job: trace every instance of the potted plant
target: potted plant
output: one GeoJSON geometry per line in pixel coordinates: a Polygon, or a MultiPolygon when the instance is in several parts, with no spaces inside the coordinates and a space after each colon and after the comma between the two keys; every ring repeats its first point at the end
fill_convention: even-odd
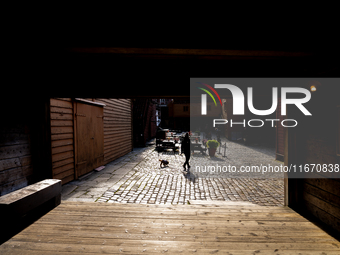
{"type": "Polygon", "coordinates": [[[218,141],[214,140],[208,140],[206,143],[207,147],[209,151],[209,156],[212,157],[215,155],[216,150],[219,145],[220,145],[218,141]]]}

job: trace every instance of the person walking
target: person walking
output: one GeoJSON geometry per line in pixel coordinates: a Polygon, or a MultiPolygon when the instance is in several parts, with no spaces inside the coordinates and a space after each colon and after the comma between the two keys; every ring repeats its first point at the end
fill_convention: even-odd
{"type": "Polygon", "coordinates": [[[190,167],[189,162],[191,151],[191,142],[190,140],[189,135],[187,132],[182,142],[181,148],[182,152],[183,153],[184,153],[186,160],[183,166],[186,171],[186,164],[189,169],[190,167]]]}

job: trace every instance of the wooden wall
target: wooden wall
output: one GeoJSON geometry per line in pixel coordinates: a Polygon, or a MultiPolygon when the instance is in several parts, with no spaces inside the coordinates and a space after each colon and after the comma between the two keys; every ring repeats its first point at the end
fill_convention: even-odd
{"type": "MultiPolygon", "coordinates": [[[[299,120],[298,128],[288,130],[288,138],[293,138],[288,140],[288,145],[287,156],[293,160],[287,160],[288,164],[296,164],[300,165],[311,164],[325,164],[330,165],[340,164],[340,158],[337,154],[337,136],[340,128],[338,108],[339,101],[338,94],[333,89],[325,87],[324,90],[320,89],[312,95],[312,100],[306,107],[313,115],[308,117],[291,115],[289,110],[288,113],[289,116],[299,120]]],[[[314,216],[334,230],[340,235],[340,172],[336,173],[323,173],[314,171],[314,173],[304,174],[305,178],[301,179],[288,179],[289,206],[303,214],[314,216]]]]}
{"type": "Polygon", "coordinates": [[[75,169],[74,164],[74,136],[73,109],[73,104],[71,98],[60,98],[56,99],[50,99],[51,136],[51,143],[52,165],[53,178],[62,180],[62,185],[70,181],[74,180],[74,173],[75,169]]]}
{"type": "MultiPolygon", "coordinates": [[[[10,100],[0,102],[1,115],[0,136],[0,196],[1,196],[46,178],[52,178],[61,179],[63,184],[74,180],[75,176],[74,127],[74,119],[73,100],[70,98],[47,98],[37,99],[33,101],[29,98],[20,100],[14,103],[10,100]]],[[[132,112],[130,99],[96,99],[95,101],[107,104],[104,108],[104,165],[129,152],[133,149],[132,142],[132,112]]]]}
{"type": "Polygon", "coordinates": [[[96,97],[95,102],[103,103],[105,104],[104,111],[104,165],[128,153],[133,150],[132,141],[132,112],[131,99],[97,99],[96,97]]]}
{"type": "Polygon", "coordinates": [[[0,196],[1,196],[41,180],[41,178],[49,177],[50,172],[46,167],[44,159],[48,158],[45,153],[38,150],[44,146],[44,118],[45,108],[48,104],[48,100],[44,101],[44,97],[32,101],[31,97],[23,98],[15,98],[10,97],[0,100],[0,187],[0,196]]]}
{"type": "MultiPolygon", "coordinates": [[[[157,128],[156,119],[156,110],[157,100],[151,99],[140,98],[138,99],[134,99],[133,104],[133,126],[134,134],[133,141],[135,146],[145,146],[147,141],[152,138],[156,137],[157,128]]],[[[169,128],[169,126],[163,126],[164,127],[169,128]]]]}
{"type": "Polygon", "coordinates": [[[0,196],[4,195],[20,188],[27,186],[33,176],[33,169],[31,157],[32,157],[31,148],[31,140],[29,127],[23,122],[19,121],[15,123],[2,119],[0,130],[0,196]]]}
{"type": "MultiPolygon", "coordinates": [[[[53,178],[61,179],[63,184],[74,180],[75,174],[75,168],[74,123],[74,106],[71,98],[55,98],[50,100],[51,122],[51,144],[52,164],[53,178]]],[[[132,150],[132,118],[131,99],[98,99],[86,98],[85,100],[102,103],[105,104],[104,111],[104,165],[124,155],[132,150]]]]}
{"type": "MultiPolygon", "coordinates": [[[[315,122],[309,122],[309,125],[305,127],[306,136],[305,148],[304,159],[305,157],[304,163],[315,164],[330,164],[334,165],[340,163],[336,151],[336,138],[339,131],[338,118],[335,105],[330,104],[326,104],[324,108],[321,104],[313,109],[314,118],[315,122]]],[[[312,178],[303,179],[301,184],[302,186],[301,200],[306,210],[311,213],[325,223],[340,232],[340,173],[334,174],[334,171],[332,175],[320,173],[315,173],[312,178]],[[330,177],[332,176],[337,177],[332,179],[330,177]],[[321,177],[327,177],[327,179],[321,177]]]]}

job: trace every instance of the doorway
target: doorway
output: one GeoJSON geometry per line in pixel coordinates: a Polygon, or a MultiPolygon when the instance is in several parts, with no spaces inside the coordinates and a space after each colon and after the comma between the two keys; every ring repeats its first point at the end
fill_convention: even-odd
{"type": "Polygon", "coordinates": [[[76,161],[76,178],[90,172],[94,169],[102,165],[104,158],[103,113],[103,108],[104,104],[88,101],[78,99],[75,103],[75,135],[76,147],[75,151],[76,153],[75,157],[76,161]]]}

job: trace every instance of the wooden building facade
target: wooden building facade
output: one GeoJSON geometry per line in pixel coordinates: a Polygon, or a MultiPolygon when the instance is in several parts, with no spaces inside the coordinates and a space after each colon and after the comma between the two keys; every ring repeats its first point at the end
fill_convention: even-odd
{"type": "Polygon", "coordinates": [[[306,167],[310,171],[304,171],[302,178],[295,178],[295,173],[289,173],[286,186],[287,192],[286,199],[289,206],[304,215],[310,215],[324,223],[339,234],[340,232],[340,185],[339,170],[340,158],[339,147],[340,143],[339,139],[340,131],[340,87],[330,79],[320,79],[322,85],[318,87],[316,91],[312,93],[312,99],[308,104],[308,109],[312,114],[312,116],[302,116],[298,109],[287,108],[288,117],[295,119],[299,122],[297,128],[286,128],[285,133],[285,146],[284,159],[287,166],[293,165],[306,167]]]}
{"type": "Polygon", "coordinates": [[[130,99],[83,99],[57,98],[52,98],[50,102],[51,120],[51,142],[52,170],[53,178],[61,179],[63,184],[73,180],[85,174],[102,165],[104,165],[117,158],[124,155],[132,150],[132,104],[130,99]]]}
{"type": "Polygon", "coordinates": [[[49,115],[48,108],[48,101],[44,99],[38,100],[32,100],[28,97],[16,99],[15,103],[10,99],[8,100],[4,99],[0,101],[1,116],[0,135],[0,196],[4,195],[21,188],[47,178],[51,178],[49,170],[46,166],[50,162],[47,148],[46,135],[49,131],[45,121],[49,115]]]}
{"type": "MultiPolygon", "coordinates": [[[[110,95],[122,98],[167,98],[186,97],[190,95],[188,80],[192,77],[339,77],[338,45],[332,49],[328,46],[319,48],[310,40],[299,47],[286,48],[286,46],[276,48],[268,44],[250,49],[248,40],[243,46],[235,42],[233,47],[224,44],[216,45],[216,40],[211,41],[211,45],[201,46],[196,44],[160,46],[145,47],[138,45],[138,40],[132,40],[128,43],[118,43],[116,38],[110,42],[87,44],[83,40],[73,43],[67,37],[69,45],[61,45],[41,49],[41,61],[34,61],[41,64],[39,75],[46,75],[38,85],[41,89],[47,80],[58,86],[58,91],[54,90],[48,94],[57,97],[59,92],[64,97],[90,97],[95,92],[98,98],[110,95]],[[123,84],[127,84],[127,76],[129,83],[136,86],[122,86],[113,93],[104,86],[119,81],[123,84]],[[81,91],[74,84],[83,84],[81,91]],[[98,88],[94,88],[92,84],[103,84],[98,88]],[[148,89],[154,84],[158,89],[148,89]]],[[[42,106],[29,100],[12,103],[12,99],[4,104],[0,101],[2,114],[0,130],[1,134],[0,147],[0,191],[2,195],[36,180],[50,178],[54,169],[55,176],[62,177],[64,183],[72,179],[75,165],[75,147],[74,127],[71,119],[63,119],[66,115],[70,118],[75,111],[70,100],[59,100],[69,106],[60,106],[53,118],[62,118],[50,125],[50,102],[41,101],[42,106]],[[50,136],[57,140],[46,139],[50,136]],[[54,154],[49,153],[52,149],[54,154]]],[[[301,164],[331,164],[340,163],[340,141],[339,84],[336,88],[330,88],[324,96],[321,88],[312,100],[313,108],[307,107],[313,114],[314,121],[301,122],[297,128],[284,130],[278,135],[285,146],[278,148],[277,153],[283,155],[286,166],[301,164]],[[320,97],[324,100],[314,100],[320,97]]],[[[340,185],[339,178],[322,178],[322,173],[317,173],[314,178],[297,179],[288,174],[285,179],[285,204],[304,215],[311,214],[332,228],[340,232],[339,224],[340,220],[340,185]]],[[[119,127],[112,127],[110,131],[105,131],[106,120],[104,116],[104,164],[106,159],[113,159],[120,154],[120,147],[108,141],[108,137],[119,131],[119,127]]],[[[26,86],[21,92],[23,99],[32,91],[32,86],[26,86]]],[[[300,110],[288,109],[288,118],[299,119],[293,115],[300,110]]],[[[109,103],[101,102],[107,105],[103,109],[104,115],[109,103]]],[[[115,117],[110,118],[111,122],[116,123],[115,117]]],[[[130,145],[126,142],[127,152],[130,145]]]]}
{"type": "Polygon", "coordinates": [[[2,118],[0,129],[0,196],[11,192],[15,190],[26,186],[33,181],[34,177],[33,173],[32,152],[31,153],[33,131],[32,130],[32,123],[29,119],[28,114],[31,110],[30,107],[22,108],[21,107],[20,103],[18,109],[6,111],[5,116],[2,116],[2,118]],[[15,117],[19,111],[23,113],[23,118],[19,118],[15,117]]]}
{"type": "MultiPolygon", "coordinates": [[[[168,105],[168,110],[169,126],[164,128],[170,128],[176,130],[180,130],[186,132],[190,131],[191,127],[192,121],[197,115],[198,114],[193,114],[192,109],[189,107],[193,105],[194,104],[190,103],[190,98],[174,98],[168,105]]],[[[210,109],[208,104],[208,106],[210,112],[211,108],[210,109]]]]}
{"type": "Polygon", "coordinates": [[[145,146],[147,141],[152,138],[156,137],[157,127],[157,120],[156,116],[157,100],[153,99],[139,98],[137,99],[133,99],[133,111],[134,127],[133,125],[134,135],[133,140],[134,146],[145,146]]]}
{"type": "Polygon", "coordinates": [[[21,99],[9,109],[6,102],[1,102],[2,113],[0,131],[0,196],[47,178],[61,179],[63,185],[91,171],[95,168],[106,164],[129,152],[133,149],[132,122],[132,99],[93,99],[47,98],[38,100],[21,99]]]}

